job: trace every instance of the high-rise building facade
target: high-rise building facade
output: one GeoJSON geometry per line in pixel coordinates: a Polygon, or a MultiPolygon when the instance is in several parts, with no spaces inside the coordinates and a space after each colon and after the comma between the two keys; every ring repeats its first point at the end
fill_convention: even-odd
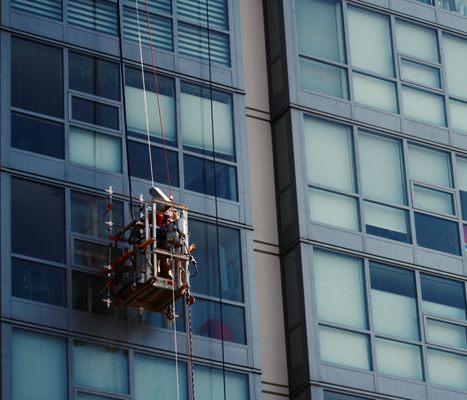
{"type": "Polygon", "coordinates": [[[467,21],[464,16],[466,4],[462,1],[369,0],[365,1],[301,0],[266,0],[271,115],[273,127],[280,247],[284,289],[290,398],[322,400],[390,399],[467,399],[466,297],[467,185],[467,78],[467,21]]]}
{"type": "Polygon", "coordinates": [[[467,253],[467,11],[467,2],[456,0],[2,0],[1,5],[0,78],[1,398],[16,400],[176,400],[283,400],[467,400],[467,328],[466,311],[467,253]],[[179,300],[176,327],[162,315],[130,308],[105,306],[102,292],[106,282],[101,269],[107,263],[106,190],[111,185],[115,193],[113,215],[116,225],[130,221],[130,198],[148,197],[152,182],[190,209],[189,229],[200,271],[191,281],[197,302],[190,309],[179,300]],[[192,334],[193,362],[190,358],[190,330],[192,334]]]}

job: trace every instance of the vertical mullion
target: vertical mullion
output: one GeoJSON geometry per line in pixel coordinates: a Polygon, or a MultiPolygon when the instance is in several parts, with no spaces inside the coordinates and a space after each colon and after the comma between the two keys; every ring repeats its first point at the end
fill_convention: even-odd
{"type": "Polygon", "coordinates": [[[417,264],[417,248],[418,250],[417,242],[415,224],[415,217],[412,203],[412,199],[410,187],[411,187],[410,182],[408,168],[408,156],[409,158],[408,149],[408,144],[406,139],[402,139],[402,166],[404,175],[405,187],[405,193],[407,205],[409,208],[410,231],[412,240],[413,255],[414,263],[417,264]]]}
{"type": "Polygon", "coordinates": [[[348,128],[351,129],[353,150],[353,157],[354,171],[355,187],[354,189],[358,196],[358,202],[359,202],[357,206],[359,211],[359,217],[360,231],[362,235],[363,241],[363,246],[364,252],[366,249],[366,234],[364,213],[363,196],[361,189],[360,178],[361,180],[360,173],[359,153],[357,129],[354,125],[353,127],[348,128]]]}
{"type": "Polygon", "coordinates": [[[414,272],[415,276],[416,292],[417,311],[419,332],[420,336],[422,353],[422,361],[423,379],[426,383],[427,397],[429,394],[428,370],[427,365],[427,351],[425,330],[425,326],[423,317],[422,306],[422,297],[420,276],[420,272],[416,270],[414,272]]]}
{"type": "Polygon", "coordinates": [[[405,116],[402,110],[402,86],[400,78],[399,63],[397,62],[398,58],[398,54],[395,31],[396,19],[394,15],[390,15],[389,18],[390,26],[389,24],[390,34],[390,38],[392,46],[391,45],[392,53],[392,63],[394,70],[394,76],[396,79],[396,93],[397,107],[399,115],[401,115],[402,124],[404,125],[405,120],[405,116]]]}
{"type": "MultiPolygon", "coordinates": [[[[343,39],[346,56],[347,72],[348,84],[349,100],[352,104],[354,98],[353,83],[353,71],[351,61],[351,54],[350,43],[348,39],[349,37],[348,17],[347,1],[345,0],[342,3],[342,8],[343,30],[343,39]]],[[[352,107],[352,115],[354,113],[352,107]]]]}
{"type": "Polygon", "coordinates": [[[365,280],[366,304],[368,320],[368,328],[370,332],[370,346],[371,352],[370,356],[372,365],[371,365],[373,373],[374,383],[376,390],[378,390],[378,384],[376,363],[377,361],[376,357],[375,344],[375,334],[373,324],[373,314],[371,292],[371,282],[369,266],[369,260],[364,257],[363,262],[365,280]]]}

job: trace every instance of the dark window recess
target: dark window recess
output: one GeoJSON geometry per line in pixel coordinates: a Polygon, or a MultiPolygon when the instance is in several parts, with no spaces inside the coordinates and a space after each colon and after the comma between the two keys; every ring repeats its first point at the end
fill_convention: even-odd
{"type": "Polygon", "coordinates": [[[458,225],[456,222],[434,217],[419,213],[415,213],[415,220],[417,241],[418,245],[435,250],[456,255],[460,255],[460,243],[458,225]]]}
{"type": "Polygon", "coordinates": [[[116,130],[119,130],[119,111],[117,107],[74,96],[72,98],[72,118],[76,120],[116,130]]]}
{"type": "Polygon", "coordinates": [[[58,267],[54,267],[26,260],[16,258],[12,258],[12,295],[18,297],[49,304],[60,306],[66,306],[66,270],[58,267]]]}
{"type": "Polygon", "coordinates": [[[193,307],[193,333],[197,335],[243,344],[246,343],[245,327],[244,312],[243,308],[224,304],[222,310],[222,321],[221,316],[220,303],[198,299],[193,307]]]}
{"type": "Polygon", "coordinates": [[[451,280],[430,275],[420,274],[421,279],[422,299],[428,302],[439,304],[450,307],[466,310],[464,286],[463,282],[451,280]]]}
{"type": "Polygon", "coordinates": [[[193,191],[234,201],[238,201],[237,190],[237,183],[236,168],[225,164],[215,162],[215,178],[214,175],[214,162],[210,160],[184,155],[185,188],[193,191]],[[214,177],[215,179],[215,187],[214,184],[214,177]]]}
{"type": "Polygon", "coordinates": [[[115,63],[94,57],[72,52],[70,52],[69,59],[69,87],[71,89],[118,101],[120,100],[120,82],[119,65],[115,63]]]}
{"type": "MultiPolygon", "coordinates": [[[[108,202],[106,198],[98,197],[80,192],[71,191],[71,228],[73,232],[84,234],[105,239],[109,236],[105,222],[107,219],[108,202]]],[[[113,222],[116,227],[123,226],[123,202],[113,200],[113,222]]]]}
{"type": "MultiPolygon", "coordinates": [[[[133,141],[129,141],[128,146],[130,165],[130,170],[132,176],[147,180],[151,180],[148,148],[147,144],[145,144],[133,141]]],[[[154,180],[159,183],[167,185],[168,184],[167,171],[165,159],[164,150],[155,146],[151,146],[154,180]]],[[[171,185],[178,187],[179,183],[178,156],[176,152],[167,150],[167,157],[171,180],[171,185]]]]}
{"type": "Polygon", "coordinates": [[[11,113],[11,143],[12,147],[37,153],[57,158],[64,159],[64,124],[13,112],[11,113]]]}
{"type": "MultiPolygon", "coordinates": [[[[74,264],[95,269],[101,271],[104,265],[108,264],[109,250],[109,246],[104,245],[82,240],[74,239],[74,264]]],[[[112,260],[116,260],[122,255],[122,251],[111,246],[112,254],[112,260]]]]}
{"type": "Polygon", "coordinates": [[[12,38],[11,48],[11,105],[20,108],[57,117],[63,117],[63,76],[62,53],[61,49],[16,38],[12,38]]]}
{"type": "Polygon", "coordinates": [[[416,293],[414,275],[411,271],[378,264],[370,263],[370,268],[371,288],[377,290],[397,294],[408,297],[416,298],[416,293]]]}
{"type": "Polygon", "coordinates": [[[193,292],[211,296],[219,297],[219,282],[222,288],[222,298],[230,300],[242,302],[243,298],[242,270],[240,240],[240,232],[236,229],[219,226],[218,228],[214,225],[195,220],[190,220],[190,241],[197,244],[196,257],[198,264],[203,267],[199,269],[197,278],[191,281],[193,292]],[[219,234],[219,244],[217,243],[217,228],[219,234]],[[219,279],[219,266],[220,264],[221,275],[219,279]]]}
{"type": "Polygon", "coordinates": [[[405,233],[391,230],[367,224],[365,225],[367,233],[371,235],[377,236],[406,243],[411,243],[412,241],[410,233],[405,233]]]}
{"type": "Polygon", "coordinates": [[[111,306],[109,309],[106,304],[102,301],[106,282],[105,277],[76,271],[73,271],[72,276],[72,286],[73,308],[77,310],[125,319],[126,317],[126,309],[122,307],[117,307],[111,306]]]}
{"type": "Polygon", "coordinates": [[[462,212],[462,216],[463,220],[467,221],[467,192],[463,191],[459,191],[460,195],[461,206],[462,212]]]}
{"type": "Polygon", "coordinates": [[[62,188],[36,183],[21,179],[11,178],[11,220],[12,252],[62,263],[66,263],[65,236],[65,196],[62,188]]]}

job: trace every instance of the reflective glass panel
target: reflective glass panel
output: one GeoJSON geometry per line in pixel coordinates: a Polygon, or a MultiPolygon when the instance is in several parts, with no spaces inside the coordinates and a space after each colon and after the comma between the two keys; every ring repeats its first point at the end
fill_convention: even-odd
{"type": "Polygon", "coordinates": [[[414,213],[416,230],[417,242],[420,246],[456,255],[460,255],[459,230],[457,222],[418,213],[414,213]]]}

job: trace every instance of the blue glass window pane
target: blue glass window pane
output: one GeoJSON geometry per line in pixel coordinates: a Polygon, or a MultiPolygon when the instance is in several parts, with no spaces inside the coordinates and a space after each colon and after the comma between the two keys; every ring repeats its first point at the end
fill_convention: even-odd
{"type": "Polygon", "coordinates": [[[101,315],[125,319],[126,317],[126,309],[122,307],[117,307],[111,306],[109,309],[103,301],[104,297],[104,292],[106,281],[105,277],[98,275],[88,274],[77,271],[73,271],[72,276],[72,287],[73,309],[101,315]]]}
{"type": "Polygon", "coordinates": [[[462,216],[463,220],[467,220],[467,192],[459,190],[460,196],[461,206],[462,212],[462,216]]]}
{"type": "Polygon", "coordinates": [[[198,299],[192,309],[193,317],[193,334],[209,337],[216,339],[245,344],[246,339],[245,328],[244,312],[243,308],[224,304],[222,311],[222,321],[221,316],[220,303],[198,299]]]}
{"type": "Polygon", "coordinates": [[[11,143],[12,147],[62,159],[64,159],[64,129],[63,124],[23,114],[12,112],[11,117],[11,143]]]}
{"type": "Polygon", "coordinates": [[[74,0],[69,2],[68,7],[68,22],[73,25],[75,25],[107,34],[113,35],[117,35],[117,5],[115,1],[101,0],[74,0]]]}
{"type": "Polygon", "coordinates": [[[61,306],[66,306],[66,280],[65,276],[66,270],[58,267],[54,267],[17,258],[12,258],[12,295],[18,297],[40,302],[61,306]]]}
{"type": "Polygon", "coordinates": [[[236,171],[235,167],[219,163],[216,163],[215,177],[216,181],[214,187],[214,174],[213,161],[191,156],[185,155],[184,158],[185,188],[196,192],[231,200],[238,201],[237,192],[236,171]]]}
{"type": "MultiPolygon", "coordinates": [[[[129,141],[128,148],[130,163],[130,171],[132,176],[151,181],[148,147],[147,144],[145,144],[133,141],[129,141]]],[[[167,185],[168,181],[164,151],[163,149],[155,146],[151,146],[154,180],[159,183],[167,185]]],[[[167,150],[167,157],[172,185],[178,187],[179,183],[178,156],[177,152],[167,150]]]]}
{"type": "Polygon", "coordinates": [[[37,15],[43,17],[48,18],[59,21],[62,20],[62,0],[43,0],[39,1],[35,0],[12,0],[11,4],[11,8],[19,11],[37,15]]]}
{"type": "Polygon", "coordinates": [[[120,100],[120,80],[119,65],[112,62],[78,53],[70,52],[69,57],[69,87],[71,89],[107,98],[118,101],[120,100]]]}
{"type": "Polygon", "coordinates": [[[417,242],[420,246],[456,255],[460,255],[460,244],[458,225],[456,222],[430,216],[425,214],[415,213],[415,219],[417,242]]]}
{"type": "Polygon", "coordinates": [[[117,130],[119,130],[119,111],[117,107],[73,96],[72,99],[72,118],[76,120],[117,130]]]}
{"type": "MultiPolygon", "coordinates": [[[[109,246],[82,240],[74,239],[74,264],[85,267],[91,268],[101,272],[103,266],[108,263],[109,246]]],[[[112,247],[112,260],[119,258],[122,254],[122,250],[112,247]]]]}
{"type": "Polygon", "coordinates": [[[61,49],[16,38],[12,38],[11,49],[11,105],[17,107],[32,111],[57,117],[63,117],[63,74],[62,53],[61,49]]]}
{"type": "Polygon", "coordinates": [[[11,184],[11,220],[12,252],[62,263],[66,263],[65,236],[65,194],[62,188],[36,183],[12,177],[11,184]]]}
{"type": "Polygon", "coordinates": [[[432,303],[431,307],[424,306],[424,308],[430,308],[432,313],[440,315],[444,315],[452,318],[456,318],[462,314],[465,319],[465,310],[466,310],[464,286],[463,282],[438,277],[430,275],[420,274],[421,280],[422,296],[423,302],[432,303]],[[449,310],[455,310],[453,315],[449,310]],[[434,305],[438,305],[435,311],[434,305]]]}

